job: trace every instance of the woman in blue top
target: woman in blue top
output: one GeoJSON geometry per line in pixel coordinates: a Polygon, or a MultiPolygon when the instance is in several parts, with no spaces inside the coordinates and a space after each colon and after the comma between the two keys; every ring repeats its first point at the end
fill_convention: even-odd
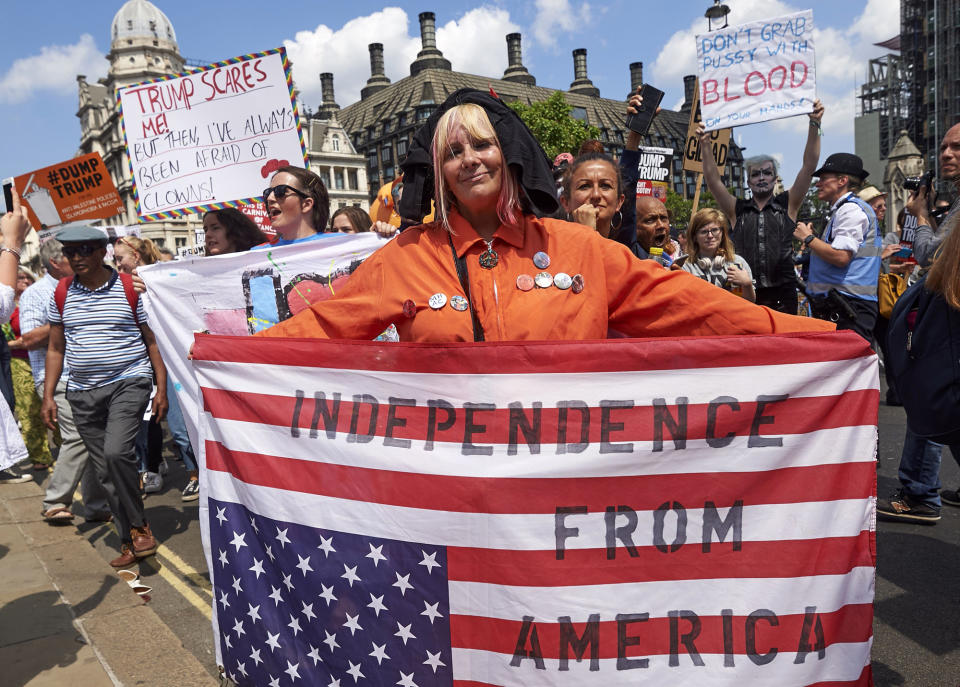
{"type": "Polygon", "coordinates": [[[306,242],[322,237],[329,218],[329,198],[327,189],[318,175],[306,169],[292,166],[285,166],[278,169],[271,178],[270,185],[264,190],[263,198],[272,226],[280,238],[275,243],[258,246],[253,249],[287,245],[306,242]]]}

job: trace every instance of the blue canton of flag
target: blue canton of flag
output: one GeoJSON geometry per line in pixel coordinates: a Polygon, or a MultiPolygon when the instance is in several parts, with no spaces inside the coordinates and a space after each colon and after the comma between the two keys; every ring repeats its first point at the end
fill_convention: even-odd
{"type": "Polygon", "coordinates": [[[214,565],[212,572],[224,668],[236,685],[279,687],[289,685],[344,687],[357,684],[411,687],[452,685],[452,678],[446,555],[445,548],[324,530],[263,517],[238,504],[209,500],[210,534],[214,565]]]}

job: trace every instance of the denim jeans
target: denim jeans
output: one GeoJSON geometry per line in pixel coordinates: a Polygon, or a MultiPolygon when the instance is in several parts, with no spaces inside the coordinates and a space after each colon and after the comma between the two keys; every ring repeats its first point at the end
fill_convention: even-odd
{"type": "MultiPolygon", "coordinates": [[[[914,500],[940,509],[941,503],[939,492],[941,485],[939,476],[943,446],[918,436],[907,428],[905,437],[898,474],[905,493],[914,500]]],[[[960,445],[951,445],[950,449],[955,459],[960,463],[960,445]]]]}
{"type": "Polygon", "coordinates": [[[175,385],[169,375],[167,381],[167,398],[169,406],[167,414],[167,420],[168,426],[184,465],[189,472],[197,470],[196,458],[189,439],[180,405],[177,398],[175,385]]]}

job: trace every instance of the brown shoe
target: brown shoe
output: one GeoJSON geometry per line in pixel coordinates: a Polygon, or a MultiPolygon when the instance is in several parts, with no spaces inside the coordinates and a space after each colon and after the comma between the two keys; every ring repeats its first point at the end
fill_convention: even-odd
{"type": "Polygon", "coordinates": [[[110,561],[110,565],[115,568],[126,568],[136,563],[137,558],[129,544],[124,543],[121,547],[121,555],[110,561]]]}
{"type": "Polygon", "coordinates": [[[137,559],[152,555],[156,552],[157,546],[156,540],[152,534],[148,523],[145,521],[143,527],[131,527],[132,548],[137,559]]]}

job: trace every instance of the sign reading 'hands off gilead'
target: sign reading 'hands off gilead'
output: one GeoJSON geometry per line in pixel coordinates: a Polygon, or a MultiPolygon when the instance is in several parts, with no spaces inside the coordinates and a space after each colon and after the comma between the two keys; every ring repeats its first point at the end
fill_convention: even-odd
{"type": "Polygon", "coordinates": [[[706,33],[696,36],[700,93],[703,122],[707,131],[811,113],[816,96],[813,10],[805,11],[706,33]]]}
{"type": "Polygon", "coordinates": [[[305,165],[305,149],[292,84],[290,66],[283,48],[229,59],[176,77],[128,86],[117,91],[139,219],[145,221],[167,219],[187,214],[257,202],[265,184],[265,170],[288,164],[305,165]]]}

